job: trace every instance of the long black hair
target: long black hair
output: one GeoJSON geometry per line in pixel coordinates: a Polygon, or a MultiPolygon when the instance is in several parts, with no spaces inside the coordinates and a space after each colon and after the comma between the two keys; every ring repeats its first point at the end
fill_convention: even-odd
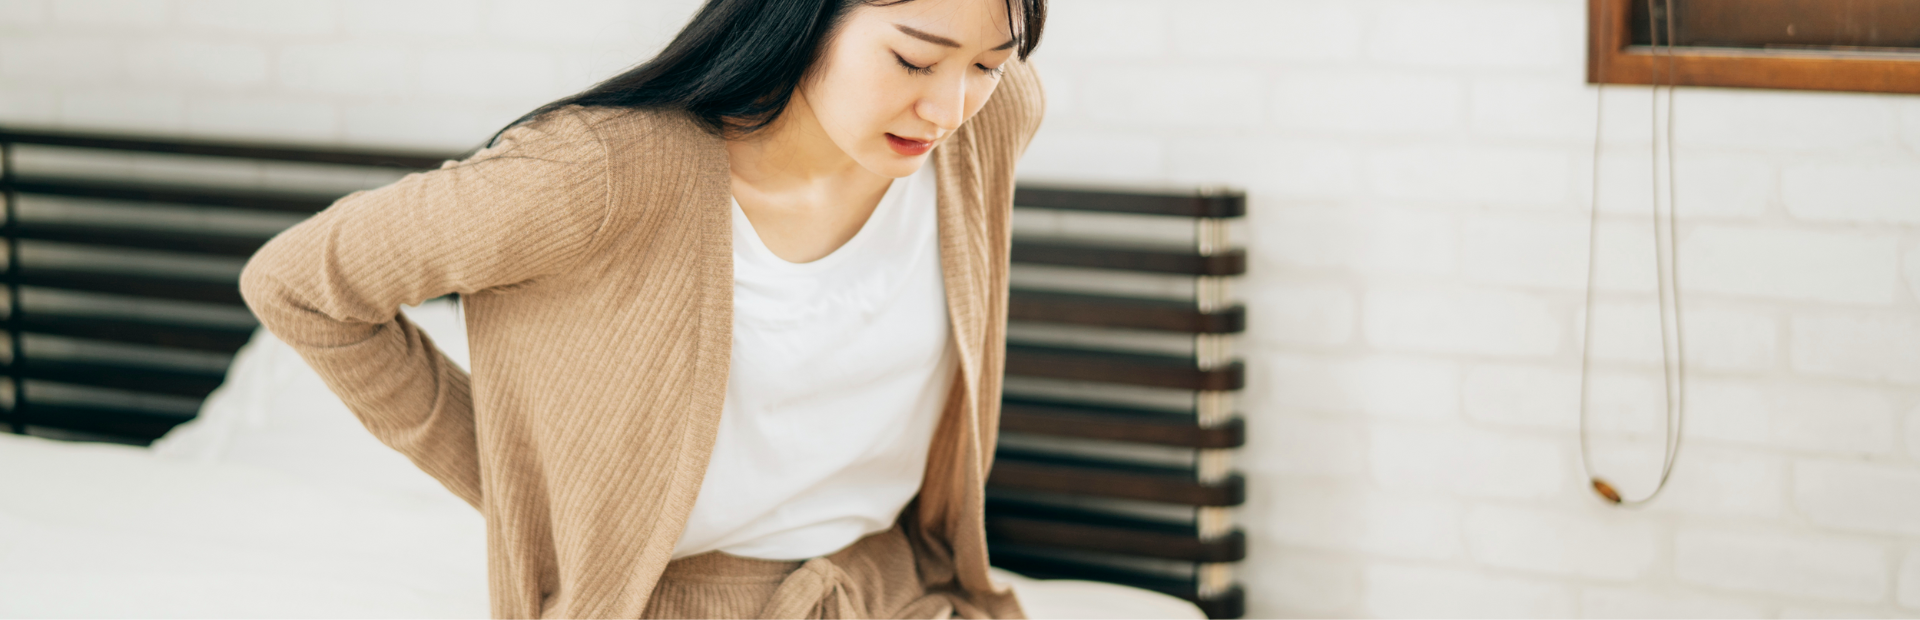
{"type": "MultiPolygon", "coordinates": [[[[581,92],[547,103],[515,120],[493,136],[490,144],[507,129],[567,105],[675,109],[685,111],[716,136],[734,137],[752,133],[770,124],[785,108],[807,70],[820,57],[825,41],[856,4],[886,6],[914,0],[709,0],[656,57],[581,92]]],[[[1025,60],[1038,43],[1046,15],[1046,0],[1004,0],[1019,59],[1025,60]]]]}

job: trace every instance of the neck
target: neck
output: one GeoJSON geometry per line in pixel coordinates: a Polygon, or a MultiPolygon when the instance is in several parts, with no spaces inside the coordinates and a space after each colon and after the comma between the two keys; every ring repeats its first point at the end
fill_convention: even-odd
{"type": "Polygon", "coordinates": [[[779,193],[825,187],[851,188],[890,183],[891,179],[874,173],[859,164],[830,139],[800,91],[796,90],[788,106],[771,124],[745,138],[726,141],[733,178],[765,192],[779,193]]]}

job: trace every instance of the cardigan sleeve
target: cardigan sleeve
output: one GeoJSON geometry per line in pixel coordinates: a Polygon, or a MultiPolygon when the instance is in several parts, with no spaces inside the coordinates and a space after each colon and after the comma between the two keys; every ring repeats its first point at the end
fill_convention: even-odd
{"type": "Polygon", "coordinates": [[[240,278],[242,296],[265,328],[294,348],[378,440],[398,451],[478,510],[481,504],[480,469],[469,377],[397,309],[449,293],[467,294],[489,288],[508,288],[565,271],[583,258],[611,211],[606,148],[575,108],[566,108],[506,131],[496,145],[435,170],[411,174],[387,186],[349,194],[312,217],[276,235],[247,261],[240,278]]]}

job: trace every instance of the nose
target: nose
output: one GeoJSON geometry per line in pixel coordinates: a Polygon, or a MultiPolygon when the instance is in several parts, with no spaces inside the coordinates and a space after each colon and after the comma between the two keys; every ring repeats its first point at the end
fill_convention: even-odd
{"type": "Polygon", "coordinates": [[[916,114],[925,120],[939,127],[943,133],[955,131],[964,119],[966,81],[964,77],[939,81],[922,96],[916,106],[916,114]]]}

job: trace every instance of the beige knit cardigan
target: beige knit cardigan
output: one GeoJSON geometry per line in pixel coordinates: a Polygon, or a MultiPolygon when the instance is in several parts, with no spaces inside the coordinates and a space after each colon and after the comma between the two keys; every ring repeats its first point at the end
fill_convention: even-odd
{"type": "MultiPolygon", "coordinates": [[[[715,439],[729,368],[732,299],[729,159],[723,143],[680,112],[573,107],[562,109],[507,131],[497,144],[463,160],[350,195],[274,237],[249,260],[240,278],[244,299],[266,328],[296,349],[380,441],[401,452],[486,517],[491,613],[496,617],[639,617],[694,504],[715,439]],[[451,292],[462,295],[471,349],[471,375],[457,367],[396,309],[451,292]]],[[[996,442],[1004,351],[1014,165],[1039,126],[1044,94],[1030,65],[1014,60],[987,104],[933,152],[942,271],[960,372],[934,436],[920,492],[901,515],[927,590],[949,592],[961,617],[1025,617],[1011,591],[990,582],[984,527],[984,487],[996,442]]]]}

